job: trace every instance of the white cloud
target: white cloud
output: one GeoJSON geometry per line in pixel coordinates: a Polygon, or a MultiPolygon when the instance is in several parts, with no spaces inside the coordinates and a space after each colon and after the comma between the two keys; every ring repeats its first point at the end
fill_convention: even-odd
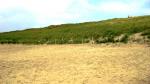
{"type": "Polygon", "coordinates": [[[99,3],[95,9],[96,9],[100,11],[105,13],[116,14],[127,14],[125,15],[130,14],[138,14],[139,12],[144,13],[145,10],[143,9],[143,5],[145,5],[145,2],[148,0],[142,0],[136,1],[138,0],[131,0],[133,1],[129,0],[124,1],[122,0],[115,0],[117,1],[112,0],[108,0],[107,2],[107,0],[104,2],[99,3]]]}
{"type": "Polygon", "coordinates": [[[100,10],[100,11],[109,12],[123,13],[132,12],[130,11],[134,12],[132,11],[137,10],[138,6],[131,4],[127,4],[119,2],[113,2],[109,3],[103,3],[99,6],[100,10]]]}
{"type": "MultiPolygon", "coordinates": [[[[120,16],[123,14],[127,16],[129,14],[150,14],[150,10],[148,9],[143,9],[143,7],[142,7],[147,0],[126,0],[126,3],[125,0],[101,0],[96,4],[94,4],[94,5],[89,2],[89,0],[0,0],[0,25],[3,24],[7,24],[8,22],[8,26],[11,22],[11,25],[17,25],[18,22],[20,26],[21,25],[25,25],[25,27],[33,27],[46,26],[52,24],[57,24],[74,22],[78,22],[90,20],[95,20],[92,18],[99,18],[99,19],[103,18],[104,15],[110,16],[114,15],[115,18],[117,15],[120,16]],[[25,24],[26,22],[26,26],[25,24]]],[[[1,30],[4,27],[0,27],[0,32],[1,30]]]]}
{"type": "Polygon", "coordinates": [[[59,21],[57,20],[59,19],[61,20],[66,19],[70,19],[74,17],[74,16],[76,17],[77,15],[67,13],[68,10],[70,6],[74,0],[0,0],[0,13],[1,18],[6,18],[0,21],[7,22],[8,20],[8,22],[12,21],[12,23],[15,23],[15,19],[19,20],[21,21],[22,19],[22,23],[24,22],[22,17],[21,19],[20,16],[23,17],[30,19],[34,19],[30,17],[33,16],[34,18],[35,19],[30,21],[36,21],[35,24],[36,22],[35,26],[45,26],[49,24],[53,23],[57,24],[57,22],[59,23],[63,21],[59,21]],[[14,10],[16,10],[16,9],[20,9],[17,11],[16,11],[16,15],[14,15],[14,10]],[[20,12],[18,11],[21,11],[25,14],[20,14],[20,12]],[[7,17],[3,17],[5,16],[8,15],[9,12],[9,16],[7,17]],[[3,14],[4,16],[1,16],[3,14]],[[14,22],[12,20],[13,18],[14,22]],[[32,16],[29,16],[30,15],[32,16]]]}

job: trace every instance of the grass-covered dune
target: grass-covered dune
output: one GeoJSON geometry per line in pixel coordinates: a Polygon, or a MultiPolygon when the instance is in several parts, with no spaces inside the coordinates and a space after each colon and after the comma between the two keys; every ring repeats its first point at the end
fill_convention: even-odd
{"type": "Polygon", "coordinates": [[[29,29],[20,31],[16,31],[0,33],[0,42],[1,44],[6,43],[11,43],[30,44],[65,44],[69,43],[72,44],[83,43],[87,43],[91,42],[95,43],[118,42],[128,42],[130,36],[136,33],[142,33],[143,36],[148,38],[149,40],[150,38],[150,15],[146,16],[142,16],[125,18],[118,18],[106,20],[95,22],[89,22],[74,24],[68,24],[56,25],[52,25],[47,27],[34,29],[29,29]]]}

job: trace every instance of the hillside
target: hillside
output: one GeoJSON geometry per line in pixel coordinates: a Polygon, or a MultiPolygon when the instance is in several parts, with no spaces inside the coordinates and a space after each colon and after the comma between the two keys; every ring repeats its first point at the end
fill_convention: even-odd
{"type": "Polygon", "coordinates": [[[150,15],[148,16],[142,16],[126,18],[118,18],[101,21],[95,22],[90,22],[74,24],[68,24],[56,25],[52,25],[47,27],[34,29],[29,29],[20,31],[16,31],[0,33],[0,42],[1,44],[6,43],[11,43],[16,44],[14,43],[27,44],[66,44],[71,43],[69,44],[88,43],[99,43],[114,42],[112,43],[118,42],[122,42],[126,43],[130,40],[140,41],[141,40],[140,38],[136,39],[134,38],[130,38],[137,34],[141,34],[138,36],[142,36],[142,40],[148,42],[149,42],[150,36],[150,15]]]}

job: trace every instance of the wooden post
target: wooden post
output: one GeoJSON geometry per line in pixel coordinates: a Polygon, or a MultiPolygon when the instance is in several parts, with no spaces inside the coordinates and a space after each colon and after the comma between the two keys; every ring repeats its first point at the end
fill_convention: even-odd
{"type": "Polygon", "coordinates": [[[94,40],[92,36],[92,44],[94,44],[94,40]]]}

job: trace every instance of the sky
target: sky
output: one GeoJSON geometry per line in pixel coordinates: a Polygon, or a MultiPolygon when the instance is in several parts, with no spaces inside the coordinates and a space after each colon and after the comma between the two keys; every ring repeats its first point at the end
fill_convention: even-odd
{"type": "Polygon", "coordinates": [[[98,21],[107,19],[114,18],[128,17],[128,15],[132,16],[149,15],[150,15],[150,0],[0,0],[0,32],[4,32],[11,31],[20,30],[28,28],[36,28],[43,27],[51,25],[63,24],[70,23],[76,23],[94,21],[98,21]]]}

